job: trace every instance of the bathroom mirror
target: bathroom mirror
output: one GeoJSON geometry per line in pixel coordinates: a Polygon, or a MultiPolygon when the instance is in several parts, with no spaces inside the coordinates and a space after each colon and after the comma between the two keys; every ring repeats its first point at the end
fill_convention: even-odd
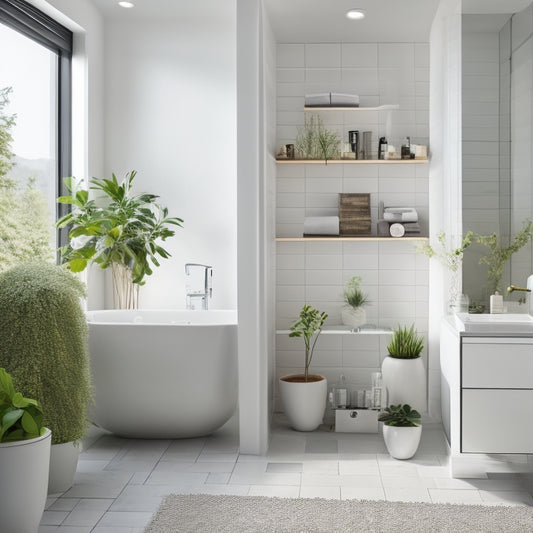
{"type": "MultiPolygon", "coordinates": [[[[533,85],[533,8],[531,0],[464,0],[462,23],[462,82],[463,214],[463,234],[470,230],[483,235],[498,234],[501,248],[508,247],[532,216],[533,85]]],[[[482,261],[490,252],[490,248],[481,244],[474,244],[465,250],[463,265],[463,292],[469,296],[472,311],[489,312],[488,302],[494,286],[488,278],[488,267],[482,261]]],[[[527,277],[533,272],[532,243],[528,240],[526,245],[511,255],[504,265],[500,285],[503,291],[511,284],[525,286],[527,277]]],[[[527,312],[527,306],[519,304],[525,294],[518,292],[504,298],[508,301],[508,310],[514,312],[527,312]]]]}

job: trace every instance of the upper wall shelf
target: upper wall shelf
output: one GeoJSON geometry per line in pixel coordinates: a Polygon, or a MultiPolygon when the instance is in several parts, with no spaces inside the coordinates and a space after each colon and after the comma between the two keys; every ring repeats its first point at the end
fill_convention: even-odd
{"type": "Polygon", "coordinates": [[[328,236],[306,237],[277,237],[276,242],[320,242],[329,241],[327,242],[336,241],[363,241],[367,242],[372,241],[428,241],[428,237],[418,235],[416,236],[393,237],[375,236],[328,236]]]}
{"type": "Polygon", "coordinates": [[[399,109],[399,104],[390,104],[388,105],[383,105],[375,107],[336,107],[326,106],[322,107],[308,106],[304,106],[304,111],[310,111],[308,112],[319,111],[353,111],[357,112],[364,111],[371,111],[394,110],[399,109]]]}
{"type": "MultiPolygon", "coordinates": [[[[427,164],[429,159],[411,159],[407,160],[395,159],[384,160],[376,159],[359,160],[351,159],[328,159],[326,164],[427,164]]],[[[276,164],[325,164],[324,160],[294,159],[276,159],[276,164]]]]}

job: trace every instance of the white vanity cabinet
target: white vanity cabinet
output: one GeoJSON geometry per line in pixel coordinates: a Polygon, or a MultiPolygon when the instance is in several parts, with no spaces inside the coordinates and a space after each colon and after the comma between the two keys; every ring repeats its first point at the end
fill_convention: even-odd
{"type": "Polygon", "coordinates": [[[527,458],[528,454],[533,454],[533,335],[526,334],[514,335],[505,335],[493,333],[474,334],[461,331],[450,317],[443,322],[441,333],[441,376],[443,425],[450,445],[452,476],[457,477],[469,477],[489,471],[498,463],[497,471],[515,471],[522,462],[526,467],[533,457],[527,458]]]}

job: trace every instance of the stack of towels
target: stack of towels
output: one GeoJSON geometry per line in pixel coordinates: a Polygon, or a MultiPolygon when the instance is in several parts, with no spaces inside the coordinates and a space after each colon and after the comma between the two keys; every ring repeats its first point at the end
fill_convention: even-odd
{"type": "Polygon", "coordinates": [[[304,221],[304,236],[323,235],[339,235],[339,216],[307,216],[304,221]]]}
{"type": "Polygon", "coordinates": [[[309,94],[305,94],[305,107],[359,107],[359,96],[357,95],[340,93],[327,92],[329,93],[309,94]]]}
{"type": "Polygon", "coordinates": [[[388,207],[383,209],[383,214],[378,223],[378,236],[391,236],[396,237],[420,235],[420,226],[418,220],[418,213],[414,208],[408,207],[388,207]]]}

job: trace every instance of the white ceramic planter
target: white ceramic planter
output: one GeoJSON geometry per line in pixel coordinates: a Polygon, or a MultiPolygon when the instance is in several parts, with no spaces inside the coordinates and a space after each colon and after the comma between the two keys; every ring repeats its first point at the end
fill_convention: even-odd
{"type": "Polygon", "coordinates": [[[347,307],[342,310],[341,315],[342,321],[344,325],[347,325],[353,328],[358,328],[366,323],[366,310],[362,307],[355,309],[351,307],[347,307]]]}
{"type": "Polygon", "coordinates": [[[51,433],[48,429],[43,436],[33,439],[4,443],[0,443],[0,530],[11,533],[37,533],[46,502],[50,459],[51,433]]]}
{"type": "Polygon", "coordinates": [[[421,357],[413,359],[401,359],[388,356],[383,360],[382,367],[382,377],[383,385],[387,392],[387,405],[408,404],[413,408],[421,412],[426,411],[426,381],[427,383],[425,368],[421,357]]]}
{"type": "Polygon", "coordinates": [[[391,456],[396,459],[408,459],[414,456],[419,446],[421,436],[422,426],[416,427],[399,427],[383,425],[383,436],[388,451],[391,456]]]}
{"type": "Polygon", "coordinates": [[[64,492],[72,487],[77,466],[81,445],[82,444],[78,441],[56,444],[51,446],[50,469],[48,487],[48,493],[52,494],[64,492]]]}
{"type": "Polygon", "coordinates": [[[327,390],[327,382],[326,378],[322,376],[320,381],[307,382],[295,382],[285,381],[292,376],[285,376],[280,378],[279,383],[279,389],[284,411],[288,418],[292,428],[298,431],[313,431],[322,423],[326,406],[327,390]]]}

